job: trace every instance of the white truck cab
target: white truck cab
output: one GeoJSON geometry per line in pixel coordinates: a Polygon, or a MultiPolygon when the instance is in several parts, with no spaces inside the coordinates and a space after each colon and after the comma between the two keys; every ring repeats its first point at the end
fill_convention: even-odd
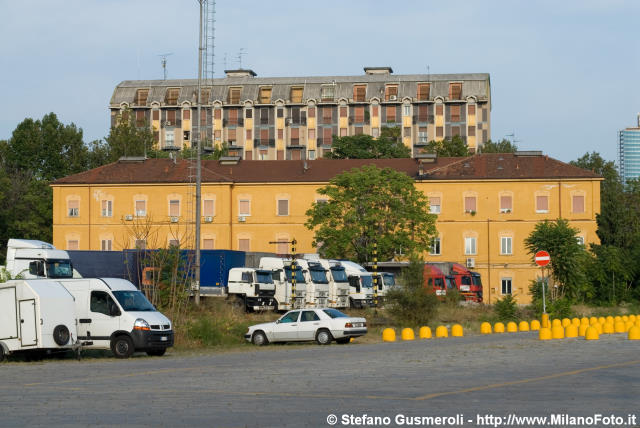
{"type": "Polygon", "coordinates": [[[167,348],[173,346],[174,336],[171,321],[156,309],[138,289],[127,280],[115,278],[83,278],[81,279],[62,279],[58,280],[75,298],[75,312],[77,319],[78,339],[93,343],[85,347],[89,349],[110,349],[117,358],[128,358],[136,351],[143,351],[152,356],[162,356],[167,348]]]}
{"type": "Polygon", "coordinates": [[[74,278],[74,273],[73,266],[67,252],[63,250],[58,250],[51,244],[42,241],[21,239],[9,239],[7,247],[6,269],[12,278],[20,277],[24,279],[47,278],[53,279],[66,278],[74,278]]]}
{"type": "Polygon", "coordinates": [[[227,293],[228,297],[236,299],[247,311],[273,310],[276,304],[275,293],[276,286],[272,278],[272,271],[264,269],[257,269],[246,267],[238,267],[230,269],[228,278],[227,293]]]}
{"type": "Polygon", "coordinates": [[[306,281],[302,269],[296,261],[295,277],[292,272],[292,260],[275,257],[261,257],[259,265],[260,269],[268,270],[272,272],[272,277],[275,283],[275,297],[277,304],[276,310],[283,311],[305,307],[306,291],[306,281]],[[295,292],[295,302],[292,303],[293,288],[292,281],[294,277],[296,281],[295,292]]]}
{"type": "Polygon", "coordinates": [[[316,254],[305,255],[305,258],[310,262],[308,263],[316,262],[320,264],[327,272],[329,283],[329,288],[328,307],[337,308],[349,308],[349,296],[350,288],[349,281],[344,268],[339,262],[333,262],[333,263],[326,259],[319,259],[316,254]]]}
{"type": "Polygon", "coordinates": [[[379,303],[383,302],[385,298],[388,291],[396,286],[395,277],[394,273],[384,272],[378,272],[375,276],[377,280],[377,298],[379,303]]]}
{"type": "Polygon", "coordinates": [[[296,261],[302,269],[305,278],[306,288],[306,299],[305,307],[310,308],[324,308],[328,306],[329,292],[329,281],[327,275],[327,271],[319,262],[302,259],[296,261]]]}
{"type": "MultiPolygon", "coordinates": [[[[345,269],[350,285],[350,296],[349,294],[350,307],[361,308],[373,306],[373,281],[371,273],[355,262],[347,261],[339,261],[339,262],[345,269]]],[[[335,263],[338,263],[338,261],[331,261],[335,263]]]]}

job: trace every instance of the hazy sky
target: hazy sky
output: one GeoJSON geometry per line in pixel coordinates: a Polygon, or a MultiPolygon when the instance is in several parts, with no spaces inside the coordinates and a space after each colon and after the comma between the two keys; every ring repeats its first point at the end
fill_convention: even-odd
{"type": "MultiPolygon", "coordinates": [[[[596,150],[609,160],[616,160],[616,131],[635,124],[640,105],[640,4],[637,0],[523,1],[424,1],[324,0],[320,2],[273,0],[264,1],[216,0],[216,75],[222,76],[227,54],[226,68],[238,68],[237,52],[243,47],[242,67],[253,69],[259,76],[360,75],[364,66],[391,66],[396,74],[433,73],[490,73],[492,97],[492,139],[497,140],[515,132],[520,149],[540,150],[565,162],[596,150]]],[[[194,0],[78,0],[54,1],[0,0],[0,139],[7,139],[25,117],[39,118],[54,111],[64,123],[74,123],[84,130],[85,141],[104,138],[108,133],[109,119],[108,104],[115,86],[122,80],[163,78],[160,54],[168,52],[167,78],[197,78],[198,1],[194,0]]]]}

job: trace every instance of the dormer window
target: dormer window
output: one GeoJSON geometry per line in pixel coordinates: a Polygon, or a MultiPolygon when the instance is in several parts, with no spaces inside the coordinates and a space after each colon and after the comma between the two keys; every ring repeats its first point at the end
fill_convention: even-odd
{"type": "Polygon", "coordinates": [[[426,101],[429,99],[430,91],[430,84],[428,83],[420,83],[419,85],[418,83],[417,93],[417,97],[418,101],[426,101]]]}
{"type": "Polygon", "coordinates": [[[180,90],[179,88],[170,88],[166,90],[165,103],[168,105],[177,105],[179,96],[180,90]]]}
{"type": "Polygon", "coordinates": [[[291,87],[290,94],[290,101],[293,103],[302,103],[303,93],[303,87],[291,87]]]}
{"type": "Polygon", "coordinates": [[[354,102],[365,102],[366,96],[366,85],[354,85],[353,90],[353,96],[354,102]]]}
{"type": "Polygon", "coordinates": [[[396,85],[387,85],[385,88],[385,101],[397,101],[398,97],[398,86],[396,85]]]}
{"type": "Polygon", "coordinates": [[[146,106],[147,101],[149,92],[149,89],[137,89],[136,94],[135,105],[140,106],[146,106]]]}
{"type": "Polygon", "coordinates": [[[230,104],[238,104],[240,103],[241,91],[242,88],[229,88],[227,102],[230,104]]]}
{"type": "Polygon", "coordinates": [[[462,99],[462,83],[449,83],[449,99],[452,100],[458,100],[462,99]]]}
{"type": "Polygon", "coordinates": [[[268,104],[272,101],[271,100],[272,87],[262,87],[260,88],[259,97],[259,103],[264,104],[268,104]]]}
{"type": "Polygon", "coordinates": [[[208,104],[211,94],[211,88],[201,88],[201,103],[204,104],[208,104]]]}
{"type": "Polygon", "coordinates": [[[321,87],[321,100],[324,101],[333,101],[335,98],[335,85],[325,85],[321,87]]]}

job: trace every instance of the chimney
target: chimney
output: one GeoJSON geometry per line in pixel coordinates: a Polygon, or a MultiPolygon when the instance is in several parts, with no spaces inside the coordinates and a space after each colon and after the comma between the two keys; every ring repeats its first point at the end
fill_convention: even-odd
{"type": "Polygon", "coordinates": [[[224,70],[226,77],[256,77],[257,75],[253,70],[247,69],[237,69],[235,70],[224,70]]]}
{"type": "Polygon", "coordinates": [[[391,67],[364,67],[365,74],[368,75],[388,75],[392,73],[393,73],[393,71],[391,67]]]}

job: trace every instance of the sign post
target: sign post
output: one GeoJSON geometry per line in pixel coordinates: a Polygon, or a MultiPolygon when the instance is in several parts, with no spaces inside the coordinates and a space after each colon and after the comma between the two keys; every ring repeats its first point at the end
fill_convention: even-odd
{"type": "Polygon", "coordinates": [[[546,317],[546,306],[545,291],[546,285],[544,273],[544,267],[550,263],[550,254],[546,251],[542,250],[535,253],[535,263],[542,268],[542,287],[543,309],[543,327],[546,327],[545,319],[548,324],[548,317],[546,317]]]}

